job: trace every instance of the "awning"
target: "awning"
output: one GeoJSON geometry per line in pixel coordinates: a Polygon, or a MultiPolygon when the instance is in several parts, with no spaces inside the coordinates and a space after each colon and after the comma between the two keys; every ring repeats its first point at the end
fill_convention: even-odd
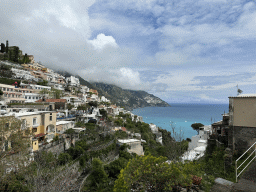
{"type": "Polygon", "coordinates": [[[46,135],[47,134],[41,133],[34,136],[35,137],[42,137],[46,135]]]}

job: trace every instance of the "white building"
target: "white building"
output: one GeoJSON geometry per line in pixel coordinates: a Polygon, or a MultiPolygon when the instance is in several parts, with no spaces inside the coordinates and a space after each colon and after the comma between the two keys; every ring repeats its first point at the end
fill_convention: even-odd
{"type": "Polygon", "coordinates": [[[82,85],[80,87],[80,92],[82,92],[84,94],[88,93],[90,89],[86,86],[82,85]]]}
{"type": "Polygon", "coordinates": [[[141,140],[135,139],[118,139],[118,140],[117,144],[120,145],[126,144],[130,146],[130,147],[131,148],[126,150],[130,153],[136,153],[136,154],[141,156],[142,155],[143,157],[144,153],[143,148],[141,144],[141,140]]]}
{"type": "Polygon", "coordinates": [[[82,104],[84,103],[80,98],[76,97],[69,96],[71,97],[61,97],[61,99],[66,99],[67,101],[67,103],[69,103],[75,106],[76,107],[77,107],[82,104]]]}
{"type": "Polygon", "coordinates": [[[40,99],[44,98],[43,97],[41,94],[35,93],[24,93],[26,101],[24,102],[27,103],[33,103],[40,99]]]}
{"type": "Polygon", "coordinates": [[[189,146],[188,150],[191,150],[196,148],[197,147],[202,146],[202,143],[206,143],[204,145],[206,146],[207,145],[207,140],[209,137],[211,130],[212,130],[211,125],[206,125],[202,127],[200,127],[199,132],[199,134],[195,136],[192,136],[191,141],[189,144],[189,146]],[[202,141],[206,141],[206,142],[204,142],[202,141]]]}
{"type": "Polygon", "coordinates": [[[31,80],[38,81],[38,79],[33,76],[30,71],[23,70],[14,68],[11,68],[11,70],[15,75],[12,77],[19,79],[31,80]]]}
{"type": "Polygon", "coordinates": [[[208,139],[210,134],[212,130],[212,129],[211,125],[206,125],[202,127],[200,127],[198,135],[192,137],[191,141],[189,144],[188,151],[184,153],[182,157],[181,157],[183,161],[186,160],[191,160],[189,161],[195,160],[203,156],[207,146],[207,139],[208,139]]]}
{"type": "Polygon", "coordinates": [[[106,102],[110,103],[110,100],[109,100],[104,96],[103,95],[100,99],[101,102],[106,102]]]}
{"type": "Polygon", "coordinates": [[[158,127],[154,124],[150,123],[149,126],[152,132],[155,133],[153,132],[158,132],[158,127]]]}
{"type": "Polygon", "coordinates": [[[54,90],[55,89],[59,90],[64,91],[64,88],[62,84],[54,84],[53,88],[54,86],[54,90]]]}
{"type": "Polygon", "coordinates": [[[33,89],[38,92],[39,92],[44,89],[49,90],[47,91],[51,91],[51,87],[49,86],[45,86],[33,84],[25,84],[21,82],[20,85],[20,87],[29,89],[33,89]]]}
{"type": "Polygon", "coordinates": [[[79,79],[73,76],[68,77],[66,79],[66,83],[71,86],[77,86],[77,88],[80,84],[80,83],[79,79]]]}
{"type": "Polygon", "coordinates": [[[75,126],[75,122],[73,121],[57,121],[56,124],[56,133],[58,134],[62,134],[67,130],[71,128],[74,128],[75,126]]]}

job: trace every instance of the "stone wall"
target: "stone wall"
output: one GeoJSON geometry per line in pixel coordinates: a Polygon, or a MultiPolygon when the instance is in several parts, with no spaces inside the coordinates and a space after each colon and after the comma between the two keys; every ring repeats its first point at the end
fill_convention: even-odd
{"type": "MultiPolygon", "coordinates": [[[[67,138],[63,141],[57,141],[50,143],[49,144],[40,146],[39,151],[44,151],[51,152],[58,155],[71,147],[71,140],[68,138],[67,138]]],[[[73,138],[73,144],[79,139],[77,138],[73,138]]]]}
{"type": "Polygon", "coordinates": [[[235,127],[231,127],[230,136],[231,137],[232,135],[234,139],[233,142],[233,150],[237,150],[239,154],[241,154],[247,150],[252,144],[256,142],[256,127],[249,127],[233,126],[235,127]]]}

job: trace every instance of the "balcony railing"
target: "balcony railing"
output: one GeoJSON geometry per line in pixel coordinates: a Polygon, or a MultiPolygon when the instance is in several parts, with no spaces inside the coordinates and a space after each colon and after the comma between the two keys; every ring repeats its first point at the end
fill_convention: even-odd
{"type": "Polygon", "coordinates": [[[252,146],[237,159],[235,163],[236,177],[236,181],[237,183],[237,179],[241,174],[250,164],[256,157],[256,141],[252,146]],[[242,162],[238,168],[237,165],[237,164],[240,159],[252,148],[253,150],[253,146],[255,148],[252,152],[246,159],[243,163],[242,162]],[[252,159],[251,160],[239,174],[237,173],[239,172],[237,172],[240,167],[250,158],[254,153],[254,158],[252,159]]]}

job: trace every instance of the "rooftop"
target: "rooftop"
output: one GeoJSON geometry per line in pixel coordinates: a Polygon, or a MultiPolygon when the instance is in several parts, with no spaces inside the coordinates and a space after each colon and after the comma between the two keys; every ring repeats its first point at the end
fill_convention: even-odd
{"type": "Polygon", "coordinates": [[[136,139],[118,139],[118,142],[121,143],[129,143],[138,142],[142,142],[140,140],[136,139]]]}
{"type": "Polygon", "coordinates": [[[44,101],[41,99],[35,102],[67,102],[66,99],[45,99],[45,101],[44,101]]]}
{"type": "Polygon", "coordinates": [[[233,98],[246,97],[246,98],[249,97],[256,97],[256,93],[252,93],[254,94],[243,94],[236,96],[230,97],[228,98],[233,98]]]}

